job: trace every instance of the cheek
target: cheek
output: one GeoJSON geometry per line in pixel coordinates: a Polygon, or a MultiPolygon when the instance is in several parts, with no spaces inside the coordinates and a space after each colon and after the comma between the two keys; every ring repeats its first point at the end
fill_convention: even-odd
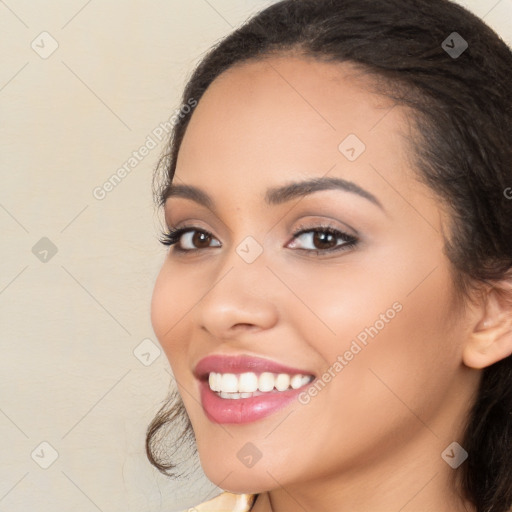
{"type": "Polygon", "coordinates": [[[339,265],[319,265],[311,272],[294,269],[294,278],[289,269],[286,281],[303,303],[292,309],[294,317],[290,321],[299,327],[301,336],[322,359],[328,388],[329,399],[344,404],[339,413],[347,422],[347,417],[359,418],[363,410],[381,411],[382,420],[407,416],[413,421],[417,421],[404,404],[427,415],[432,414],[442,401],[445,390],[456,373],[460,363],[460,348],[450,291],[453,285],[447,264],[440,252],[422,252],[422,256],[412,256],[405,250],[400,252],[393,248],[393,255],[384,250],[377,258],[374,253],[371,262],[360,257],[339,265]]]}
{"type": "MultiPolygon", "coordinates": [[[[361,274],[357,287],[349,287],[344,291],[340,284],[350,282],[347,276],[326,286],[322,278],[315,280],[321,293],[309,293],[308,307],[336,332],[332,334],[318,319],[308,314],[309,326],[298,317],[305,314],[304,310],[296,313],[296,323],[300,322],[315,352],[322,356],[325,374],[318,376],[326,383],[297,414],[304,413],[303,424],[310,427],[311,418],[324,417],[323,425],[314,427],[318,438],[328,445],[340,447],[325,454],[325,464],[336,466],[340,464],[355,465],[379,456],[388,451],[397,452],[397,442],[405,442],[421,431],[430,436],[424,424],[429,425],[444,403],[446,393],[460,363],[455,335],[450,330],[448,301],[439,295],[438,290],[449,283],[449,275],[440,269],[436,269],[437,274],[412,293],[407,282],[381,278],[378,287],[369,285],[373,278],[368,277],[368,287],[364,285],[366,277],[361,274]]],[[[324,449],[313,444],[312,451],[324,449]]]]}
{"type": "Polygon", "coordinates": [[[169,302],[170,298],[166,292],[167,288],[166,284],[168,280],[165,269],[165,263],[160,271],[155,283],[153,290],[151,302],[151,321],[153,329],[159,341],[163,345],[166,331],[170,328],[172,324],[169,321],[167,312],[172,311],[172,306],[169,302]]]}
{"type": "Polygon", "coordinates": [[[181,360],[186,352],[187,344],[187,333],[183,330],[188,324],[186,319],[195,303],[189,278],[180,280],[179,273],[172,271],[168,262],[165,262],[156,280],[151,301],[151,321],[153,329],[174,371],[175,367],[182,367],[172,362],[181,360]]]}

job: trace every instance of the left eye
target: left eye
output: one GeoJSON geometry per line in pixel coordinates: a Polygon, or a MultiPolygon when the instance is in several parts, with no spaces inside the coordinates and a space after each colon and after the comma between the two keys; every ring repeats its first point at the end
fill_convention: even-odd
{"type": "Polygon", "coordinates": [[[330,227],[316,227],[314,228],[303,229],[293,234],[295,235],[291,244],[292,248],[296,245],[295,241],[301,238],[310,241],[310,248],[301,248],[301,250],[320,252],[331,252],[343,249],[347,249],[355,245],[358,241],[356,237],[330,227]],[[341,244],[337,244],[337,240],[341,240],[341,244]]]}

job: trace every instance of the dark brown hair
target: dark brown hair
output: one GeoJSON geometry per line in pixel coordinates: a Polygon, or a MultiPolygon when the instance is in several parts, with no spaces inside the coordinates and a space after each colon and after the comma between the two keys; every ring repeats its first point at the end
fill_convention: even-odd
{"type": "MultiPolygon", "coordinates": [[[[449,209],[452,226],[445,245],[459,296],[469,300],[480,285],[495,286],[500,290],[499,283],[511,280],[512,258],[512,200],[504,193],[512,184],[512,52],[496,33],[477,17],[459,5],[447,0],[284,0],[265,9],[213,47],[196,68],[184,90],[183,104],[192,98],[198,101],[214,79],[227,69],[250,60],[298,52],[305,57],[334,62],[350,62],[363,70],[379,92],[408,109],[415,134],[410,146],[418,178],[431,187],[449,209]],[[468,46],[461,54],[450,51],[463,49],[464,40],[468,46]]],[[[512,355],[482,370],[481,384],[467,422],[463,444],[470,457],[458,469],[462,491],[479,512],[508,512],[512,505],[512,355]]],[[[184,421],[182,441],[194,439],[192,428],[178,395],[164,403],[147,430],[146,449],[150,462],[169,477],[176,464],[162,454],[166,433],[178,418],[184,421]]],[[[166,152],[155,173],[155,200],[162,206],[175,172],[177,156],[192,113],[177,121],[166,152]]],[[[512,309],[511,297],[504,291],[502,295],[512,309]]]]}

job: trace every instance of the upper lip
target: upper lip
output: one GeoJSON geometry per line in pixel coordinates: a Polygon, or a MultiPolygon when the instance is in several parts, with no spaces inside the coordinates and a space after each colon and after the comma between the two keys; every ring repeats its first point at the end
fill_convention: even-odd
{"type": "Polygon", "coordinates": [[[195,367],[194,372],[195,377],[199,379],[206,379],[210,372],[223,373],[240,373],[251,372],[258,373],[265,372],[308,375],[315,375],[308,370],[294,368],[263,358],[246,355],[232,355],[215,354],[204,357],[200,360],[195,367]]]}

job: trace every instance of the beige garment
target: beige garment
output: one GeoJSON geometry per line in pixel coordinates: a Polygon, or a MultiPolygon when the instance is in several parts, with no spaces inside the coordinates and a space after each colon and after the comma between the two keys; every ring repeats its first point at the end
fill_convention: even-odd
{"type": "Polygon", "coordinates": [[[256,494],[235,494],[227,492],[223,492],[219,496],[183,511],[181,512],[249,512],[257,496],[256,494]]]}

